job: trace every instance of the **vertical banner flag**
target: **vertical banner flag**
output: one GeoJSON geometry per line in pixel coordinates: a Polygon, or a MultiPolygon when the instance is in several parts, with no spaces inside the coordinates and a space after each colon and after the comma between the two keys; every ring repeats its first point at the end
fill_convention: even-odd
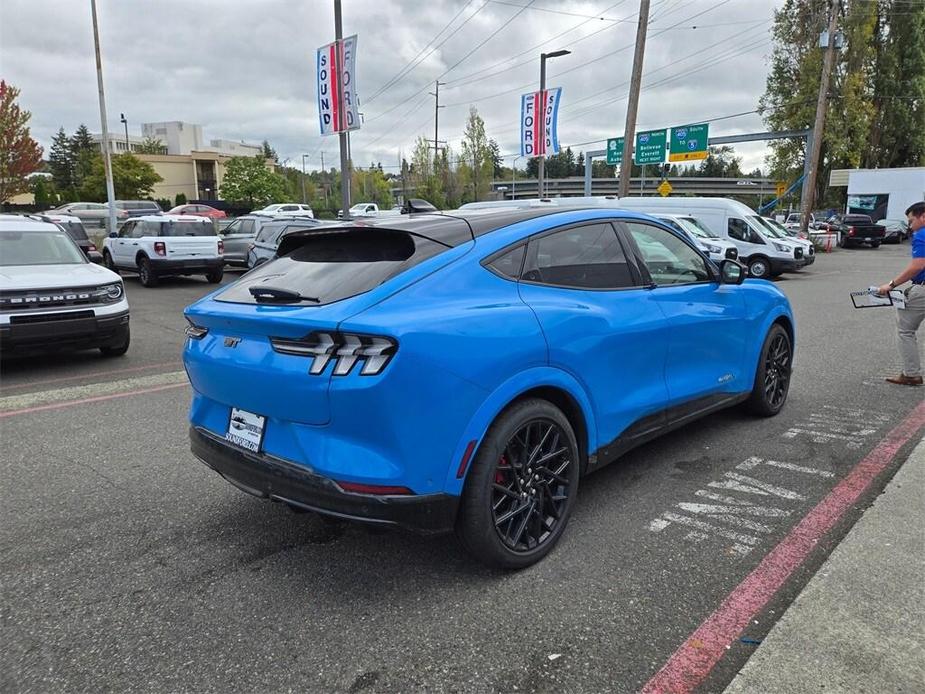
{"type": "Polygon", "coordinates": [[[561,99],[561,88],[553,88],[545,91],[542,95],[539,91],[522,95],[521,112],[521,156],[533,157],[543,155],[560,153],[557,128],[557,120],[559,103],[561,99]]]}
{"type": "Polygon", "coordinates": [[[340,45],[341,56],[343,93],[343,111],[341,111],[337,93],[338,87],[335,77],[336,69],[336,42],[325,45],[317,50],[317,92],[320,134],[327,135],[360,128],[355,82],[355,74],[357,35],[352,35],[341,40],[340,45]]]}

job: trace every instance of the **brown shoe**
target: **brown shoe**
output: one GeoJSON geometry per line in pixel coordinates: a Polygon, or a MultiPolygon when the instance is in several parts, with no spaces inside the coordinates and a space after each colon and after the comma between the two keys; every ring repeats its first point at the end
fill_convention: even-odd
{"type": "Polygon", "coordinates": [[[923,386],[923,376],[918,376],[914,377],[901,374],[898,376],[885,378],[885,380],[890,383],[899,385],[918,386],[923,386]]]}

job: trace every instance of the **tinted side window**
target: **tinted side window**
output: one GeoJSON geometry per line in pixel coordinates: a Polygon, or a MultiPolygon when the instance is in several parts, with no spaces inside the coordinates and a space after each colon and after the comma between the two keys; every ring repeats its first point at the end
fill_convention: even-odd
{"type": "Polygon", "coordinates": [[[140,231],[139,236],[146,237],[155,237],[161,235],[161,222],[143,221],[137,227],[140,231]]]}
{"type": "Polygon", "coordinates": [[[744,242],[749,240],[750,230],[748,226],[744,220],[736,218],[729,218],[727,223],[728,225],[728,234],[730,238],[744,242]]]}
{"type": "Polygon", "coordinates": [[[640,252],[653,281],[657,285],[680,284],[709,281],[713,278],[704,258],[686,243],[667,230],[638,222],[627,222],[626,224],[640,252]]]}
{"type": "Polygon", "coordinates": [[[256,241],[260,243],[269,243],[271,239],[275,237],[280,228],[276,225],[264,225],[257,236],[256,241]]]}
{"type": "Polygon", "coordinates": [[[242,220],[239,229],[237,229],[235,233],[237,233],[249,235],[254,233],[254,220],[242,220]]]}
{"type": "Polygon", "coordinates": [[[498,274],[511,279],[518,279],[520,276],[526,247],[522,245],[494,259],[487,266],[498,274]]]}
{"type": "Polygon", "coordinates": [[[125,238],[133,238],[133,229],[136,223],[132,222],[125,222],[122,226],[119,231],[119,236],[125,238]]]}
{"type": "Polygon", "coordinates": [[[527,281],[566,287],[598,289],[612,289],[630,287],[634,285],[631,272],[613,226],[609,222],[570,228],[530,240],[526,262],[522,278],[527,281]]]}
{"type": "Polygon", "coordinates": [[[225,228],[223,233],[226,235],[238,234],[243,233],[242,228],[243,220],[234,220],[225,228]]]}

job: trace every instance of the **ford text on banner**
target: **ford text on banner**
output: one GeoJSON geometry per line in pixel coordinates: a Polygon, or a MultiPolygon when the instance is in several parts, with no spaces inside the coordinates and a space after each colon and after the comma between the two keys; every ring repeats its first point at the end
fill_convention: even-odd
{"type": "Polygon", "coordinates": [[[317,49],[317,93],[320,131],[320,135],[329,135],[348,130],[359,129],[360,123],[356,93],[355,75],[357,35],[341,39],[341,57],[343,80],[343,111],[341,112],[338,96],[338,85],[335,78],[336,66],[335,42],[317,49]]]}
{"type": "Polygon", "coordinates": [[[556,154],[560,151],[558,139],[557,124],[558,109],[561,98],[561,88],[546,90],[543,99],[539,91],[522,95],[521,112],[521,156],[527,156],[531,157],[549,154],[556,154]]]}

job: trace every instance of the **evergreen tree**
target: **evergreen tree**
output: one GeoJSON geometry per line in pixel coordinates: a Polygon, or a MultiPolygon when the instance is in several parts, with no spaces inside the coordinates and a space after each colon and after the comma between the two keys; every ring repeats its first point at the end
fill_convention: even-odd
{"type": "Polygon", "coordinates": [[[278,154],[269,144],[268,140],[264,140],[262,143],[262,156],[266,159],[270,159],[277,163],[278,163],[278,154]]]}
{"type": "Polygon", "coordinates": [[[71,166],[73,187],[77,189],[82,189],[87,179],[92,176],[96,158],[101,155],[101,146],[93,141],[86,124],[80,124],[70,141],[71,166]]]}
{"type": "Polygon", "coordinates": [[[65,132],[62,126],[53,138],[49,153],[49,168],[56,188],[60,191],[71,191],[74,187],[74,172],[73,167],[74,161],[71,146],[71,141],[65,132]]]}

